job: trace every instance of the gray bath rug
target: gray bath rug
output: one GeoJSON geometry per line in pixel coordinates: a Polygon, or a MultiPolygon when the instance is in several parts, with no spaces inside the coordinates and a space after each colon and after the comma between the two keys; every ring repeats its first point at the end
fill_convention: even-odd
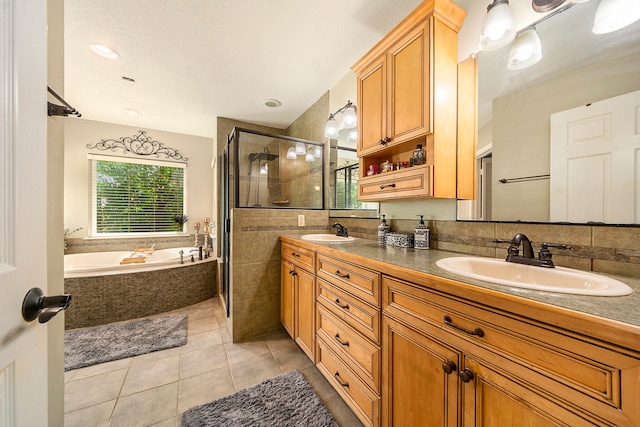
{"type": "Polygon", "coordinates": [[[300,372],[296,370],[281,375],[240,391],[234,394],[208,403],[191,408],[184,412],[181,419],[181,427],[212,427],[216,426],[235,427],[281,427],[285,426],[296,427],[300,426],[313,427],[338,427],[337,423],[300,372]]]}
{"type": "Polygon", "coordinates": [[[172,315],[167,316],[122,322],[74,330],[65,332],[64,344],[65,356],[65,371],[161,350],[184,345],[187,340],[187,315],[172,315]]]}

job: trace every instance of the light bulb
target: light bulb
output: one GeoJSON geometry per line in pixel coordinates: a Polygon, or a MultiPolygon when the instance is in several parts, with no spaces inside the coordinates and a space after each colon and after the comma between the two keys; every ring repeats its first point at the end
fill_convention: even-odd
{"type": "Polygon", "coordinates": [[[306,148],[304,144],[300,142],[298,142],[297,144],[296,142],[295,151],[296,155],[305,155],[306,151],[306,148]]]}
{"type": "Polygon", "coordinates": [[[625,27],[640,19],[640,2],[637,0],[601,0],[596,12],[594,20],[593,33],[598,34],[603,34],[612,32],[625,27]]]}
{"type": "Polygon", "coordinates": [[[342,119],[342,123],[343,127],[347,129],[351,129],[357,126],[357,117],[355,109],[353,106],[350,106],[343,111],[342,119]]]}
{"type": "Polygon", "coordinates": [[[321,158],[322,156],[322,147],[318,146],[315,146],[314,151],[314,157],[317,158],[321,158]]]}
{"type": "Polygon", "coordinates": [[[518,70],[526,68],[540,61],[542,57],[542,49],[540,40],[535,29],[529,29],[520,34],[516,39],[509,53],[508,69],[513,70],[518,70]]]}
{"type": "Polygon", "coordinates": [[[508,0],[495,0],[489,7],[480,39],[480,49],[485,51],[497,49],[504,46],[513,40],[515,36],[515,22],[509,5],[508,0]]]}
{"type": "Polygon", "coordinates": [[[327,121],[326,123],[325,130],[325,137],[330,138],[337,138],[338,136],[338,126],[336,121],[333,116],[332,114],[327,121]]]}
{"type": "Polygon", "coordinates": [[[296,159],[297,157],[296,152],[294,147],[289,147],[287,151],[286,158],[289,159],[296,159]]]}
{"type": "Polygon", "coordinates": [[[315,159],[315,157],[311,148],[309,148],[306,152],[305,161],[308,162],[313,162],[315,159]]]}

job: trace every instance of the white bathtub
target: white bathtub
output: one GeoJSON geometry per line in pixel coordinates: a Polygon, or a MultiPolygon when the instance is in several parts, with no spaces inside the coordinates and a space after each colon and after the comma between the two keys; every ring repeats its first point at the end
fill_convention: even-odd
{"type": "MultiPolygon", "coordinates": [[[[148,256],[144,263],[120,264],[121,260],[131,256],[132,251],[119,251],[90,253],[72,254],[64,255],[64,273],[65,277],[78,277],[88,275],[117,274],[127,272],[133,272],[151,270],[175,267],[180,265],[180,256],[179,252],[183,251],[184,264],[191,264],[191,255],[193,254],[196,261],[198,261],[198,253],[197,248],[191,247],[184,247],[182,248],[175,248],[155,250],[152,255],[148,256]],[[193,253],[189,251],[196,249],[193,253]]],[[[215,260],[214,255],[206,260],[215,260]]]]}

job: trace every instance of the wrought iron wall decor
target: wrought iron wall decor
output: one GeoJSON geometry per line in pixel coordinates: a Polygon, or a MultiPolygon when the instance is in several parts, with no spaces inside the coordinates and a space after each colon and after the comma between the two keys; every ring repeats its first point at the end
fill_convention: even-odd
{"type": "Polygon", "coordinates": [[[117,140],[113,139],[104,139],[94,145],[88,144],[85,146],[90,149],[107,150],[114,152],[117,150],[122,149],[123,154],[131,153],[142,156],[154,156],[158,159],[162,153],[168,159],[185,162],[189,159],[185,157],[177,150],[173,148],[164,146],[161,142],[153,140],[147,135],[145,131],[140,130],[138,135],[131,137],[122,137],[117,140]]]}

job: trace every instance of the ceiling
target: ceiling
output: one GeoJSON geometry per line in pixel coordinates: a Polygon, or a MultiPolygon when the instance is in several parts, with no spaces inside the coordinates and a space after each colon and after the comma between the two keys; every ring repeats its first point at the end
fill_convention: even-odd
{"type": "Polygon", "coordinates": [[[419,4],[421,0],[181,0],[65,0],[65,80],[64,97],[85,119],[208,137],[215,136],[217,116],[281,128],[287,127],[345,75],[354,63],[419,4]],[[104,44],[119,53],[120,59],[110,60],[98,56],[89,49],[92,43],[104,44]],[[276,109],[265,106],[266,99],[276,99],[283,104],[276,109]],[[133,109],[141,114],[136,117],[125,115],[124,109],[133,109]]]}

